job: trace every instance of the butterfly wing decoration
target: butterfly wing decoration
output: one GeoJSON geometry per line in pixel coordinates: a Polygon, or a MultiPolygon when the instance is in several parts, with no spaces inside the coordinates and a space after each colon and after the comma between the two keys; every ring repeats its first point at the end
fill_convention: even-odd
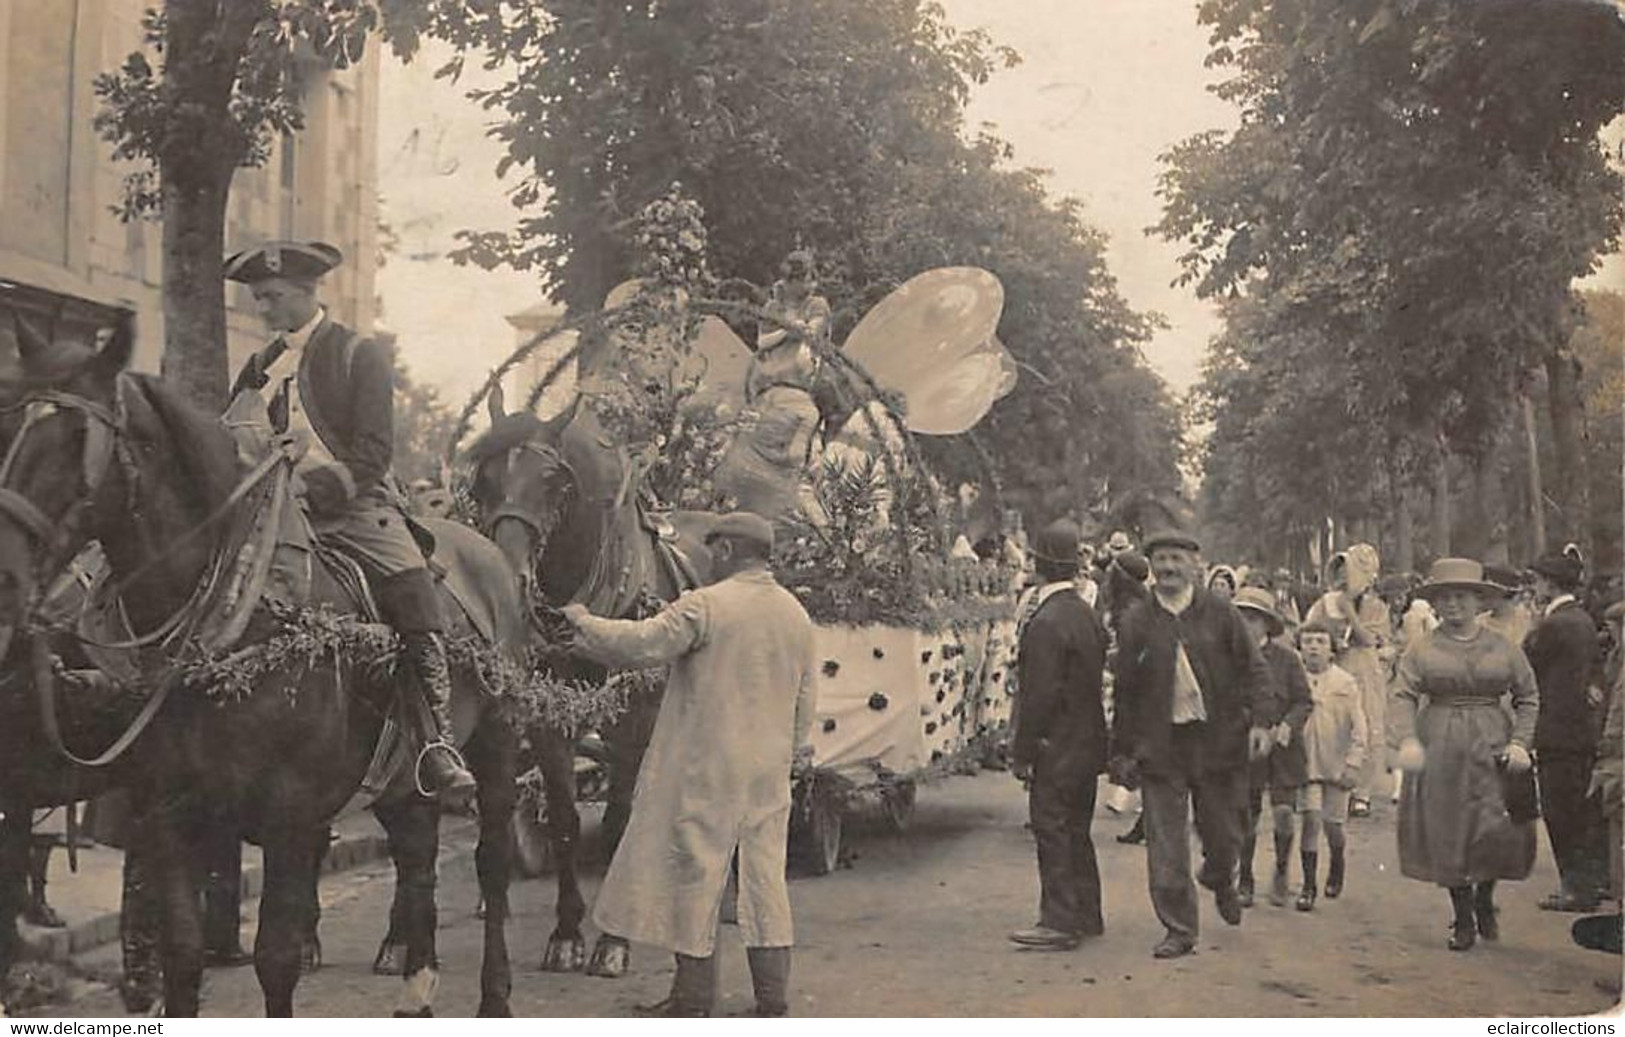
{"type": "Polygon", "coordinates": [[[746,403],[746,380],[752,357],[751,351],[723,320],[713,316],[702,319],[697,336],[691,345],[685,374],[698,377],[698,387],[689,400],[689,406],[714,408],[725,407],[737,413],[746,403]]]}
{"type": "Polygon", "coordinates": [[[1017,378],[1014,360],[995,336],[973,352],[953,364],[929,373],[907,391],[908,402],[907,423],[913,432],[929,435],[953,435],[967,431],[980,421],[997,401],[1013,390],[1017,378]]]}
{"type": "Polygon", "coordinates": [[[955,267],[929,270],[913,278],[887,296],[858,323],[844,345],[844,353],[861,364],[881,388],[901,394],[906,402],[908,428],[915,433],[947,436],[968,430],[981,420],[995,402],[1014,388],[1016,368],[1012,359],[994,335],[1003,305],[1003,287],[993,274],[975,267],[955,267]]]}

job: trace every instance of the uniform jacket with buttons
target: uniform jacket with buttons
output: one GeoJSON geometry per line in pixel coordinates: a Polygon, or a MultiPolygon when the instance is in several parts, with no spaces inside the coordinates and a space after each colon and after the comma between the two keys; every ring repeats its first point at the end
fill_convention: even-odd
{"type": "MultiPolygon", "coordinates": [[[[300,395],[312,427],[333,458],[348,471],[357,498],[382,496],[393,459],[393,361],[388,347],[363,337],[329,318],[324,318],[307,342],[298,372],[300,395]]],[[[249,358],[234,384],[233,395],[246,390],[263,391],[269,382],[267,372],[287,348],[280,337],[249,358]]],[[[269,406],[273,426],[281,430],[287,427],[288,407],[287,391],[281,385],[274,387],[269,406]]]]}

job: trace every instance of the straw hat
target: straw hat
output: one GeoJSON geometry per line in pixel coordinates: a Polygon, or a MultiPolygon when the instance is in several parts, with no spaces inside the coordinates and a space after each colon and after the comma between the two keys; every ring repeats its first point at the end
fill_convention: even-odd
{"type": "Polygon", "coordinates": [[[1431,602],[1437,595],[1450,590],[1463,590],[1488,598],[1502,597],[1507,593],[1506,589],[1496,584],[1486,581],[1482,564],[1475,560],[1464,558],[1441,558],[1434,562],[1430,568],[1427,580],[1416,590],[1416,595],[1431,602]]]}
{"type": "Polygon", "coordinates": [[[1240,609],[1245,609],[1264,616],[1268,622],[1270,637],[1279,636],[1285,629],[1284,621],[1276,609],[1273,595],[1264,589],[1253,587],[1244,587],[1236,592],[1231,604],[1240,609]]]}

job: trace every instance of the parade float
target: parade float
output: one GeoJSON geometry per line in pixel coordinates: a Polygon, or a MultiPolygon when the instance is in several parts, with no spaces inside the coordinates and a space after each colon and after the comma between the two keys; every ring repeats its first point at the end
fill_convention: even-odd
{"type": "MultiPolygon", "coordinates": [[[[878,811],[895,827],[907,825],[921,781],[976,766],[993,751],[1010,723],[1014,573],[1003,550],[984,560],[970,551],[952,501],[922,462],[916,437],[967,434],[1016,383],[1015,363],[995,336],[1004,294],[994,275],[970,266],[928,270],[893,290],[834,344],[830,307],[816,291],[811,258],[794,252],[769,289],[723,292],[704,272],[704,230],[696,207],[675,192],[646,208],[634,246],[645,256],[640,277],[611,290],[602,309],[553,334],[573,337],[526,397],[532,409],[567,369],[628,465],[628,490],[673,509],[752,510],[774,521],[778,533],[773,572],[802,603],[816,625],[818,706],[811,734],[812,768],[796,777],[790,859],[804,871],[823,875],[840,864],[844,818],[856,811],[878,811]],[[756,334],[751,347],[736,329],[756,334]]],[[[599,701],[583,688],[533,682],[540,715],[567,711],[586,748],[579,766],[584,794],[603,783],[593,732],[626,697],[626,680],[614,678],[599,701]]],[[[538,338],[515,352],[487,383],[488,394],[541,343],[538,338]]],[[[522,796],[531,827],[540,826],[541,796],[522,796]]],[[[464,412],[457,436],[466,435],[478,398],[464,412]]]]}

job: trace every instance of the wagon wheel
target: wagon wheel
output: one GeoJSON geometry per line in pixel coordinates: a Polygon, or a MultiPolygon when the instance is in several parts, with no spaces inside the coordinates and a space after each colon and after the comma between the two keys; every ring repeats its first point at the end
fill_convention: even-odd
{"type": "Polygon", "coordinates": [[[915,809],[917,794],[917,784],[912,780],[903,780],[890,784],[885,790],[881,799],[887,824],[896,832],[900,833],[907,830],[915,809]]]}
{"type": "Polygon", "coordinates": [[[550,873],[555,867],[554,853],[545,822],[534,810],[518,809],[513,814],[512,825],[515,853],[514,858],[517,871],[525,878],[534,878],[550,873]]]}
{"type": "Polygon", "coordinates": [[[817,791],[815,782],[806,782],[798,790],[798,797],[803,797],[803,803],[793,810],[789,841],[790,862],[801,871],[813,876],[827,875],[839,866],[843,823],[841,803],[835,798],[817,791]]]}

